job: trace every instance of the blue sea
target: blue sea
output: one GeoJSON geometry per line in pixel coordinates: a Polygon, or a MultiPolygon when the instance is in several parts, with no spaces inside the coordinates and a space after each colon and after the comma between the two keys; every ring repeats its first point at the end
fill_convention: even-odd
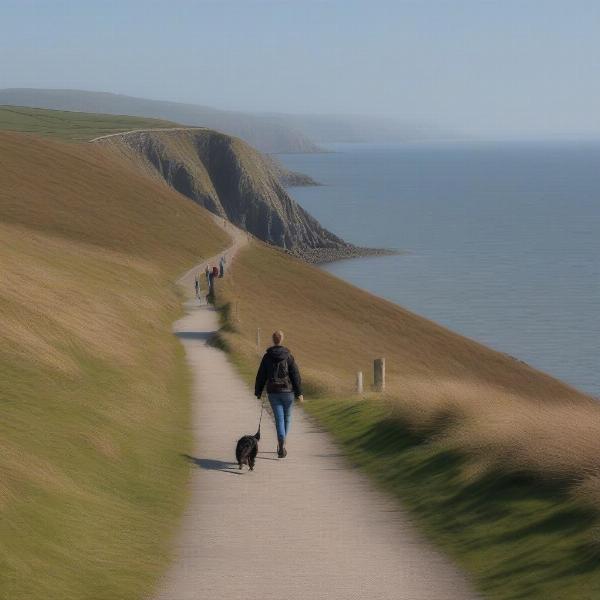
{"type": "Polygon", "coordinates": [[[324,270],[498,350],[506,352],[595,396],[600,396],[600,143],[552,142],[455,143],[390,145],[338,144],[329,146],[330,153],[278,156],[288,168],[309,174],[324,186],[289,189],[293,197],[326,227],[357,245],[405,250],[403,255],[354,259],[323,265],[324,270]]]}

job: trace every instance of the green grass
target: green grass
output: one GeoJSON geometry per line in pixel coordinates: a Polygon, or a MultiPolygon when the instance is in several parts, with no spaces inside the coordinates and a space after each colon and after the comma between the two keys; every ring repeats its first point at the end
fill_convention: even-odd
{"type": "Polygon", "coordinates": [[[416,434],[381,402],[317,400],[306,403],[307,411],[332,433],[348,454],[349,459],[360,466],[384,488],[394,494],[415,516],[421,529],[472,575],[485,597],[500,600],[592,600],[600,596],[600,548],[595,548],[590,539],[590,527],[596,519],[595,513],[580,506],[560,487],[525,474],[511,476],[493,471],[482,477],[469,478],[469,459],[448,447],[443,441],[416,434]]]}
{"type": "Polygon", "coordinates": [[[261,327],[265,347],[269,332],[281,326],[304,374],[306,403],[304,409],[334,436],[348,457],[411,512],[422,532],[467,572],[485,597],[497,600],[590,600],[600,598],[600,552],[597,496],[593,467],[598,461],[598,407],[559,383],[373,297],[266,247],[243,249],[217,293],[217,304],[222,310],[223,327],[218,342],[227,351],[250,386],[260,359],[255,344],[256,327],[261,327]],[[375,351],[387,357],[391,383],[385,401],[372,393],[360,400],[348,392],[356,368],[368,368],[366,353],[376,357],[375,351]],[[588,477],[592,502],[586,503],[573,484],[588,477]],[[448,373],[460,374],[449,381],[448,373]]]}
{"type": "Polygon", "coordinates": [[[0,188],[0,402],[0,598],[10,600],[135,600],[150,596],[171,555],[171,545],[187,493],[188,463],[181,456],[191,452],[190,417],[190,379],[181,345],[172,333],[172,323],[181,313],[181,300],[173,280],[188,267],[228,246],[229,240],[202,208],[139,173],[96,145],[81,146],[13,133],[0,133],[0,157],[5,185],[0,188]]]}
{"type": "MultiPolygon", "coordinates": [[[[508,475],[496,469],[481,475],[469,457],[449,446],[441,436],[419,433],[400,418],[393,405],[373,398],[356,400],[330,398],[307,394],[304,410],[322,427],[330,432],[351,463],[362,469],[380,488],[396,497],[400,504],[411,513],[419,530],[435,545],[443,550],[468,574],[483,597],[495,600],[597,600],[600,596],[600,545],[595,542],[598,512],[576,501],[560,483],[544,481],[528,473],[508,475]]],[[[227,351],[248,385],[252,385],[256,367],[230,343],[217,342],[227,351]]],[[[319,386],[309,380],[306,387],[316,390],[319,386]]],[[[223,327],[231,334],[232,326],[227,320],[223,327]]]]}
{"type": "MultiPolygon", "coordinates": [[[[69,363],[65,370],[40,363],[34,352],[28,358],[15,340],[6,340],[0,353],[3,417],[0,429],[2,480],[0,535],[0,597],[14,599],[110,598],[128,600],[146,595],[166,563],[168,544],[184,503],[188,468],[179,456],[190,451],[189,418],[189,381],[180,346],[169,330],[179,311],[177,298],[168,281],[129,267],[113,264],[102,255],[76,257],[79,245],[61,252],[56,246],[48,257],[36,256],[35,267],[57,276],[68,265],[65,281],[76,282],[74,303],[94,303],[99,313],[112,313],[120,328],[99,342],[113,346],[102,349],[84,341],[86,333],[75,324],[54,323],[52,312],[45,316],[45,306],[22,304],[3,298],[0,307],[3,316],[24,319],[42,337],[55,340],[54,357],[69,363]],[[136,314],[135,299],[139,295],[152,304],[146,314],[136,314]]],[[[86,325],[94,328],[111,327],[101,315],[90,313],[86,325]]]]}
{"type": "MultiPolygon", "coordinates": [[[[88,144],[81,146],[4,133],[0,145],[4,182],[0,192],[0,401],[0,597],[12,600],[131,599],[147,596],[169,556],[168,540],[184,502],[187,466],[179,455],[189,451],[189,396],[182,351],[169,330],[180,306],[172,276],[227,244],[225,237],[195,205],[121,162],[107,149],[88,144]]],[[[411,509],[424,532],[464,567],[490,599],[589,600],[600,597],[596,513],[575,502],[566,485],[568,475],[581,477],[597,460],[597,407],[556,381],[262,245],[243,250],[221,285],[219,301],[239,304],[235,323],[224,313],[226,327],[219,340],[250,381],[257,366],[255,332],[283,327],[306,377],[307,410],[335,436],[350,458],[411,509]],[[377,354],[387,356],[392,403],[348,400],[356,368],[366,369],[377,354]],[[450,414],[460,422],[462,437],[443,436],[438,416],[450,414]],[[515,456],[539,475],[517,473],[509,459],[502,470],[494,460],[515,456]],[[332,353],[331,340],[344,351],[332,353]],[[400,420],[402,409],[413,421],[400,420]]]]}
{"type": "Polygon", "coordinates": [[[12,106],[0,106],[0,130],[23,132],[58,138],[71,141],[86,141],[104,135],[137,129],[172,127],[178,125],[172,122],[156,119],[117,115],[109,115],[12,106]]]}

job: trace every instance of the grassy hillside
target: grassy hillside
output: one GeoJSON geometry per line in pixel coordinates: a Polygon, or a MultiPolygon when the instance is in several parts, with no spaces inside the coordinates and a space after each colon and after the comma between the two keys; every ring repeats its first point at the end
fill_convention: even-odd
{"type": "MultiPolygon", "coordinates": [[[[0,274],[0,401],[4,410],[0,431],[0,597],[13,600],[142,599],[151,588],[167,556],[169,535],[183,504],[187,465],[179,456],[189,451],[187,381],[182,352],[170,330],[181,303],[172,282],[175,275],[229,243],[203,210],[142,169],[113,144],[77,144],[0,131],[0,274]]],[[[271,329],[283,328],[307,382],[307,410],[336,436],[351,458],[412,509],[423,530],[472,574],[487,597],[500,599],[591,600],[599,597],[600,407],[586,396],[552,378],[360,290],[259,242],[242,251],[225,280],[220,281],[218,297],[226,323],[221,339],[249,380],[257,367],[256,328],[260,326],[264,346],[271,329]],[[364,370],[368,386],[373,357],[387,358],[388,390],[383,398],[368,391],[362,399],[352,393],[355,371],[364,370]]],[[[61,136],[71,126],[67,124],[45,133],[61,136]]]]}
{"type": "Polygon", "coordinates": [[[600,581],[597,507],[600,500],[600,406],[576,390],[505,355],[493,351],[270,248],[257,244],[243,251],[218,293],[227,323],[222,339],[249,380],[257,368],[256,329],[260,326],[265,347],[271,330],[282,328],[307,380],[307,410],[333,432],[352,458],[413,510],[423,529],[471,573],[488,598],[506,599],[582,600],[600,597],[600,581]],[[384,398],[369,392],[360,400],[352,391],[356,370],[364,370],[368,385],[374,357],[386,356],[389,385],[384,398]]]}
{"type": "Polygon", "coordinates": [[[79,141],[86,141],[104,135],[137,129],[172,127],[178,125],[169,121],[147,118],[119,115],[110,115],[64,111],[14,106],[0,106],[0,131],[12,131],[32,133],[38,135],[55,137],[66,140],[79,141]]]}
{"type": "Polygon", "coordinates": [[[171,532],[183,505],[187,465],[179,456],[190,449],[187,374],[180,346],[170,331],[181,305],[172,279],[187,267],[227,246],[228,240],[201,208],[162,185],[132,170],[103,147],[70,144],[17,134],[0,133],[0,160],[3,184],[0,188],[0,398],[3,411],[0,434],[0,597],[13,600],[130,599],[146,597],[165,563],[171,532]]]}

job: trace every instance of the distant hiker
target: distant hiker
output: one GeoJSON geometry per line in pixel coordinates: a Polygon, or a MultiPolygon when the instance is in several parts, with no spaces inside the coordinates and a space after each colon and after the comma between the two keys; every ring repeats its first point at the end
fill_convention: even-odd
{"type": "Polygon", "coordinates": [[[224,270],[226,259],[224,255],[223,255],[220,260],[219,267],[219,276],[221,279],[224,275],[224,270]]]}
{"type": "Polygon", "coordinates": [[[199,278],[197,273],[195,276],[195,294],[196,298],[199,298],[199,289],[200,291],[199,282],[199,278]]]}
{"type": "Polygon", "coordinates": [[[294,358],[288,349],[281,345],[284,337],[283,332],[278,330],[272,334],[273,346],[268,349],[263,357],[256,376],[255,389],[255,396],[260,399],[266,383],[268,396],[274,415],[278,441],[277,453],[279,458],[284,458],[288,455],[285,446],[287,434],[289,434],[294,397],[303,402],[300,373],[294,358]]]}
{"type": "Polygon", "coordinates": [[[207,263],[205,270],[205,275],[207,280],[207,284],[210,288],[210,277],[209,279],[210,271],[209,266],[207,263]]]}

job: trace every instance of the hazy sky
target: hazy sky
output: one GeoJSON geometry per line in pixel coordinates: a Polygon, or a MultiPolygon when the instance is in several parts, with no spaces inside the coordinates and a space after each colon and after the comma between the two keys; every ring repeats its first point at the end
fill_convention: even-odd
{"type": "Polygon", "coordinates": [[[416,0],[412,1],[296,0],[165,0],[66,1],[0,0],[0,87],[44,87],[88,89],[204,104],[223,108],[261,111],[376,114],[433,123],[454,130],[486,135],[600,134],[600,1],[558,0],[416,0]]]}

